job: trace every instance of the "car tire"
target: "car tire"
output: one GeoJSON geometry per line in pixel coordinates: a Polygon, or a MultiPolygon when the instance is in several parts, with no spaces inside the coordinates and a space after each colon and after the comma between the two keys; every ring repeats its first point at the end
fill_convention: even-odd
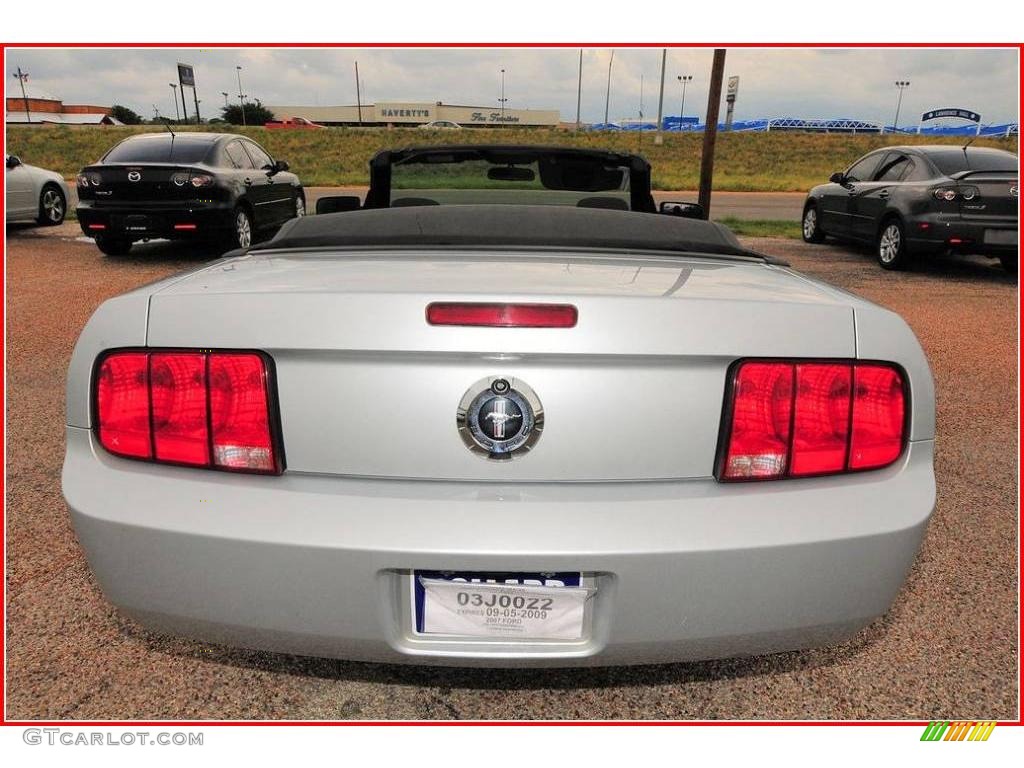
{"type": "Polygon", "coordinates": [[[103,237],[97,237],[95,242],[99,250],[104,254],[108,256],[122,256],[126,255],[130,252],[132,245],[131,241],[126,239],[103,237]]]}
{"type": "Polygon", "coordinates": [[[56,184],[46,184],[40,194],[39,207],[37,221],[41,226],[58,226],[64,222],[67,209],[67,201],[63,192],[56,184]]]}
{"type": "Polygon", "coordinates": [[[824,241],[825,237],[825,233],[821,228],[816,205],[811,204],[805,207],[802,219],[802,236],[804,241],[808,243],[820,243],[824,241]]]}
{"type": "Polygon", "coordinates": [[[232,248],[248,249],[255,241],[255,230],[252,215],[246,207],[239,206],[234,209],[232,220],[231,234],[229,240],[232,248]]]}
{"type": "Polygon", "coordinates": [[[883,221],[876,239],[876,259],[881,267],[888,270],[903,270],[909,266],[911,259],[907,246],[903,226],[899,219],[891,217],[883,221]]]}
{"type": "Polygon", "coordinates": [[[1008,254],[1006,255],[1000,255],[999,260],[1004,270],[1008,273],[1014,275],[1018,273],[1019,257],[1015,254],[1008,254]]]}

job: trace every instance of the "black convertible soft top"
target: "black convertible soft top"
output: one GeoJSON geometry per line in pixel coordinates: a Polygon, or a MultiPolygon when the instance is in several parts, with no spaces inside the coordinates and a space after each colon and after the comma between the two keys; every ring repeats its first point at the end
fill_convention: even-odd
{"type": "Polygon", "coordinates": [[[352,248],[406,248],[443,246],[462,247],[596,249],[600,250],[659,251],[681,254],[707,254],[751,258],[776,263],[770,258],[744,248],[730,230],[714,222],[665,215],[614,210],[538,205],[453,205],[379,209],[316,215],[291,220],[282,227],[273,239],[253,246],[251,251],[293,249],[352,248]]]}

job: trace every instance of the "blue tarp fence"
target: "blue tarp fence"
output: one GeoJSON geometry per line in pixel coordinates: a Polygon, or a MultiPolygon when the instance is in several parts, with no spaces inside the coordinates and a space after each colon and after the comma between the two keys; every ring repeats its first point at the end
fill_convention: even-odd
{"type": "MultiPolygon", "coordinates": [[[[810,119],[784,117],[734,121],[731,132],[806,131],[810,132],[861,133],[899,133],[909,135],[936,136],[973,136],[979,131],[976,125],[951,125],[913,126],[901,126],[897,130],[877,122],[848,118],[810,119]]],[[[705,125],[700,123],[697,117],[666,116],[662,122],[662,130],[668,132],[703,132],[705,125]]],[[[628,131],[656,131],[656,122],[629,121],[621,123],[614,122],[591,124],[589,130],[628,131]]],[[[985,137],[1007,137],[1019,135],[1019,123],[1004,123],[981,126],[979,135],[985,137]]],[[[719,131],[725,131],[725,123],[719,123],[719,131]]]]}

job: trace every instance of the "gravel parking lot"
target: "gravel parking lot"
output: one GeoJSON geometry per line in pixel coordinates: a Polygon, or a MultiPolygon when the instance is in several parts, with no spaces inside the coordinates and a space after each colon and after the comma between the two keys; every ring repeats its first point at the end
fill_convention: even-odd
{"type": "Polygon", "coordinates": [[[159,242],[140,247],[124,260],[104,257],[69,223],[57,229],[7,228],[7,719],[349,719],[621,718],[642,719],[1015,719],[1017,715],[1017,282],[986,259],[938,259],[907,273],[883,273],[868,253],[834,245],[812,246],[789,240],[748,240],[752,247],[788,259],[796,267],[900,312],[914,328],[934,368],[938,397],[938,508],[910,577],[891,612],[848,643],[831,648],[748,659],[648,667],[563,671],[476,671],[372,665],[235,650],[151,634],[116,613],[97,590],[77,542],[60,492],[66,367],[77,335],[97,304],[113,295],[214,257],[159,242]]]}

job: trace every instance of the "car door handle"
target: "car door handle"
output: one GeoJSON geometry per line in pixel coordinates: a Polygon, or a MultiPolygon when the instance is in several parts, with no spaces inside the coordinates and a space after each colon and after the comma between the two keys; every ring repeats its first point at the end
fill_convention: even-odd
{"type": "Polygon", "coordinates": [[[887,190],[883,190],[879,192],[879,197],[882,199],[888,199],[890,196],[890,192],[887,190]]]}

